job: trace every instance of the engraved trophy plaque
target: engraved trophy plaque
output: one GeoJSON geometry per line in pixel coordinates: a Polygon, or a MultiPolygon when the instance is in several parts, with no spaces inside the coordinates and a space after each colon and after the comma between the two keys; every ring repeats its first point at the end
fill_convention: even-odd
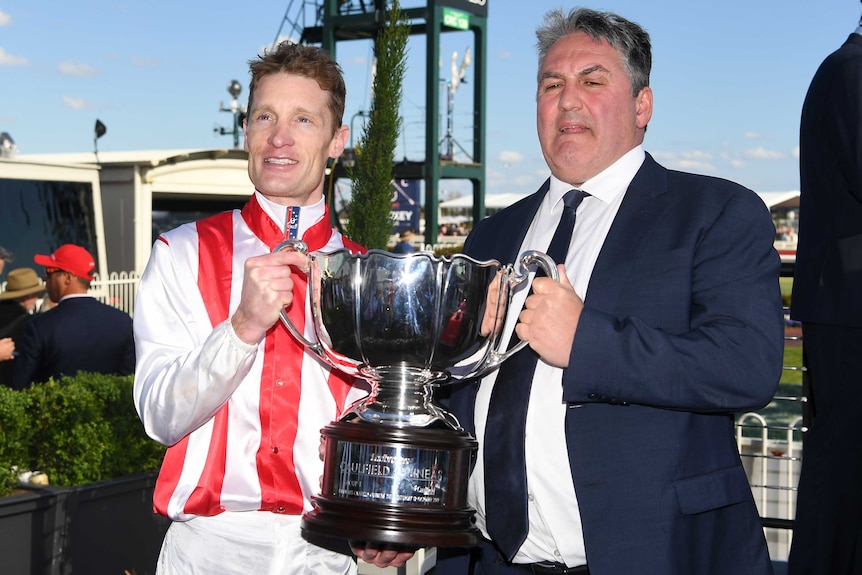
{"type": "MultiPolygon", "coordinates": [[[[515,266],[492,261],[479,262],[461,254],[439,259],[427,253],[396,254],[374,249],[360,256],[344,249],[328,254],[310,254],[308,290],[315,341],[310,341],[293,326],[284,310],[280,317],[292,335],[334,368],[370,382],[372,393],[352,405],[340,419],[324,428],[325,452],[321,494],[312,498],[314,508],[302,518],[302,530],[314,534],[413,547],[477,545],[481,537],[473,522],[474,511],[467,505],[467,483],[477,444],[452,415],[433,401],[432,390],[437,386],[486,374],[527,344],[522,342],[507,351],[500,351],[502,327],[513,288],[528,278],[528,267],[537,263],[550,278],[558,279],[555,263],[546,255],[535,251],[524,252],[515,266]]],[[[301,241],[289,240],[275,248],[308,251],[301,241]]]]}

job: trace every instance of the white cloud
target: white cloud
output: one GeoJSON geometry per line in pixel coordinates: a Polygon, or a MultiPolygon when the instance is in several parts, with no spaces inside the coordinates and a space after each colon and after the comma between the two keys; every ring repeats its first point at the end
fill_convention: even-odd
{"type": "Polygon", "coordinates": [[[0,10],[0,27],[2,27],[7,26],[11,24],[12,20],[11,16],[0,10]]]}
{"type": "Polygon", "coordinates": [[[715,167],[712,163],[705,161],[700,161],[688,159],[681,159],[675,162],[671,162],[668,166],[674,169],[686,171],[701,172],[711,172],[715,171],[715,167]]]}
{"type": "Polygon", "coordinates": [[[272,43],[261,47],[259,50],[259,54],[265,54],[275,50],[276,46],[282,42],[288,40],[294,43],[299,43],[299,39],[293,36],[286,36],[280,34],[276,40],[272,43]]]}
{"type": "Polygon", "coordinates": [[[505,50],[500,50],[498,53],[498,57],[501,59],[511,59],[513,55],[511,51],[505,50]]]}
{"type": "Polygon", "coordinates": [[[750,131],[744,133],[744,138],[754,140],[758,139],[762,139],[763,135],[759,133],[750,131]]]}
{"type": "Polygon", "coordinates": [[[1,46],[0,49],[0,66],[24,66],[29,65],[29,60],[24,57],[15,56],[7,53],[1,46]]]}
{"type": "Polygon", "coordinates": [[[731,159],[730,160],[730,165],[734,168],[741,169],[747,167],[747,163],[743,160],[737,158],[733,158],[731,159]]]}
{"type": "Polygon", "coordinates": [[[350,58],[344,61],[344,66],[352,66],[365,67],[368,65],[368,61],[366,57],[361,55],[355,55],[350,58]]]}
{"type": "Polygon", "coordinates": [[[159,64],[158,60],[152,58],[142,57],[131,57],[130,59],[133,65],[137,67],[146,68],[150,68],[158,66],[159,64]]]}
{"type": "Polygon", "coordinates": [[[541,174],[541,179],[537,179],[532,176],[526,175],[519,176],[514,179],[514,184],[521,186],[529,186],[531,185],[537,188],[540,186],[543,181],[547,178],[547,173],[541,174]]]}
{"type": "Polygon", "coordinates": [[[757,147],[745,151],[744,154],[747,158],[761,160],[768,160],[781,159],[785,157],[785,154],[781,152],[773,150],[769,150],[763,147],[757,147]]]}
{"type": "Polygon", "coordinates": [[[791,156],[797,159],[798,159],[800,155],[800,150],[798,145],[791,150],[791,156]]]}
{"type": "Polygon", "coordinates": [[[713,159],[713,155],[707,152],[697,150],[693,150],[695,151],[683,152],[681,153],[681,157],[686,160],[699,161],[709,161],[713,159]]]}
{"type": "Polygon", "coordinates": [[[78,110],[85,109],[91,109],[94,107],[83,99],[79,98],[75,98],[70,96],[62,96],[63,102],[70,108],[78,110]]]}
{"type": "Polygon", "coordinates": [[[693,150],[682,152],[650,152],[654,157],[668,168],[678,170],[698,172],[715,172],[716,168],[712,161],[714,157],[711,153],[698,150],[693,150]]]}
{"type": "Polygon", "coordinates": [[[91,77],[99,74],[98,70],[86,64],[70,62],[63,62],[58,65],[57,69],[61,74],[78,77],[91,77]]]}
{"type": "Polygon", "coordinates": [[[515,164],[520,163],[524,161],[524,156],[520,152],[516,151],[502,151],[499,156],[500,161],[509,164],[515,164]]]}

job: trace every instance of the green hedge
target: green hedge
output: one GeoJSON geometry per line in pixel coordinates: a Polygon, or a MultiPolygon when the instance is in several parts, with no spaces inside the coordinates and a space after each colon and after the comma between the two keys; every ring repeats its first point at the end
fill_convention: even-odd
{"type": "Polygon", "coordinates": [[[50,484],[60,486],[72,486],[159,469],[165,448],[147,437],[135,411],[132,397],[133,377],[85,373],[35,385],[21,392],[0,387],[0,496],[7,495],[15,488],[15,475],[10,469],[15,466],[22,470],[38,470],[47,473],[50,484]]]}

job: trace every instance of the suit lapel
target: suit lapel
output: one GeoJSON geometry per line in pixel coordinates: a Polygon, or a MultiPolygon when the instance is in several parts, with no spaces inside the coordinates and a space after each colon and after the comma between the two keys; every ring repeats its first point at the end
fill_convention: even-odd
{"type": "Polygon", "coordinates": [[[667,190],[667,170],[660,166],[648,153],[643,164],[636,174],[629,187],[601,250],[590,278],[589,287],[585,304],[600,309],[613,309],[621,288],[627,281],[632,262],[637,259],[646,246],[644,239],[648,237],[651,231],[660,221],[670,199],[667,190]]]}

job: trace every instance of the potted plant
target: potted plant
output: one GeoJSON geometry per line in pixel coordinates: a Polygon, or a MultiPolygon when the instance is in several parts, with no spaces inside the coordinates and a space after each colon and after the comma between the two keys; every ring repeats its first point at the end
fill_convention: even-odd
{"type": "Polygon", "coordinates": [[[135,411],[132,396],[133,377],[81,373],[76,376],[47,381],[22,391],[0,390],[0,468],[4,472],[0,502],[0,554],[15,573],[51,573],[121,574],[125,571],[142,575],[154,572],[159,549],[169,520],[153,513],[151,502],[156,473],[165,449],[146,437],[135,411]],[[40,470],[46,474],[50,485],[21,484],[13,490],[10,473],[13,466],[21,469],[40,470]]]}

